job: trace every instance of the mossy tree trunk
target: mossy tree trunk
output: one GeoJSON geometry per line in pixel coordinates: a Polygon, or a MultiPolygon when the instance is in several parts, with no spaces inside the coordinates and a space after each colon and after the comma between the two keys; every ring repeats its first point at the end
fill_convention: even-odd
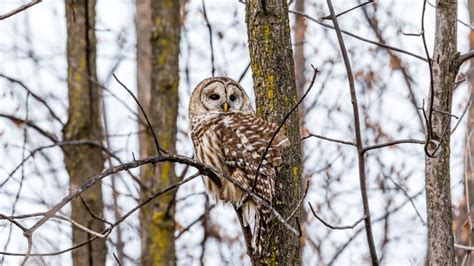
{"type": "MultiPolygon", "coordinates": [[[[425,161],[426,167],[426,188],[428,235],[428,261],[430,265],[454,265],[455,259],[453,242],[450,179],[450,133],[451,129],[450,122],[452,118],[448,115],[433,111],[432,116],[432,127],[434,140],[440,140],[441,153],[435,158],[426,157],[425,161]],[[442,135],[446,129],[447,134],[442,135]]],[[[437,0],[436,5],[436,19],[435,44],[433,57],[437,60],[432,62],[433,68],[433,83],[434,91],[432,107],[436,110],[451,113],[452,94],[458,69],[458,57],[456,44],[457,4],[457,0],[437,0]]]]}
{"type": "MultiPolygon", "coordinates": [[[[281,0],[270,0],[266,1],[252,0],[246,0],[246,20],[248,32],[248,39],[254,87],[256,98],[257,114],[267,120],[278,124],[296,103],[298,99],[295,78],[295,73],[288,15],[287,1],[281,0]]],[[[301,154],[301,146],[299,132],[299,118],[298,113],[294,112],[285,124],[284,129],[292,144],[284,153],[283,159],[284,163],[277,172],[276,185],[276,196],[272,204],[284,217],[288,217],[297,204],[300,197],[300,186],[302,169],[301,154]]],[[[258,262],[262,264],[295,265],[301,264],[299,243],[299,239],[274,219],[270,232],[264,239],[262,259],[258,262]]],[[[292,226],[297,227],[297,223],[294,218],[291,222],[292,226]]]]}
{"type": "MultiPolygon", "coordinates": [[[[102,143],[103,133],[100,110],[100,88],[97,84],[96,65],[95,9],[96,0],[77,0],[73,2],[65,1],[67,25],[67,52],[68,74],[67,78],[69,107],[68,112],[68,121],[63,130],[64,140],[68,141],[77,140],[90,140],[102,143]]],[[[92,146],[84,145],[80,146],[63,146],[65,167],[70,177],[70,186],[71,190],[81,185],[94,175],[102,171],[105,159],[100,148],[92,146]]],[[[102,187],[100,182],[71,202],[71,218],[80,224],[100,233],[104,228],[103,222],[96,217],[103,217],[103,211],[102,187]]],[[[107,251],[105,240],[99,238],[85,246],[72,251],[73,265],[105,265],[107,251]]],[[[73,226],[73,245],[78,244],[86,241],[93,236],[73,226]]]]}
{"type": "MultiPolygon", "coordinates": [[[[142,104],[149,116],[157,135],[161,148],[171,152],[175,152],[177,128],[179,67],[180,5],[180,1],[168,0],[148,1],[137,1],[137,34],[138,94],[142,104]]],[[[175,224],[174,193],[170,192],[163,195],[142,209],[140,214],[142,249],[142,265],[172,265],[176,264],[174,240],[175,224]]],[[[174,169],[174,165],[168,162],[158,164],[154,170],[151,165],[144,167],[140,173],[142,182],[148,188],[142,190],[141,197],[146,198],[151,193],[175,183],[178,181],[174,169]]],[[[140,138],[140,152],[142,156],[148,156],[157,153],[152,136],[148,130],[140,138]]]]}

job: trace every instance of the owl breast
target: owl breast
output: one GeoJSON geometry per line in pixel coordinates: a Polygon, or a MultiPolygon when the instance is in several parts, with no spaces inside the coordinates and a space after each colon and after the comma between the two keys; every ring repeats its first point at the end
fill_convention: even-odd
{"type": "MultiPolygon", "coordinates": [[[[244,173],[237,173],[238,171],[233,170],[226,165],[224,156],[223,155],[222,146],[218,136],[215,131],[215,126],[214,119],[207,120],[208,123],[202,123],[198,126],[193,128],[193,132],[192,137],[195,154],[197,160],[218,170],[227,176],[232,176],[236,178],[244,178],[244,173]]],[[[239,204],[243,196],[242,191],[233,184],[229,182],[223,177],[219,177],[221,181],[221,187],[219,188],[211,179],[206,176],[203,176],[204,183],[208,191],[216,200],[220,200],[234,204],[239,204]]]]}

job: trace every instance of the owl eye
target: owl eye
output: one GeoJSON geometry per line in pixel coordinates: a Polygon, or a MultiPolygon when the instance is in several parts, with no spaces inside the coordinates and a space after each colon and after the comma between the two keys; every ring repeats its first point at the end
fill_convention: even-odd
{"type": "Polygon", "coordinates": [[[235,101],[236,97],[235,95],[230,95],[229,99],[231,100],[229,101],[235,101]]]}
{"type": "Polygon", "coordinates": [[[212,94],[210,97],[210,99],[215,100],[219,100],[220,96],[217,94],[212,94]]]}

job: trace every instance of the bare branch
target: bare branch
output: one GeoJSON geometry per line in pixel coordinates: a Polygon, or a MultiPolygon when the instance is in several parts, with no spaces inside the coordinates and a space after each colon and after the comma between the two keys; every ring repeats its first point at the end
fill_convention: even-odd
{"type": "Polygon", "coordinates": [[[24,4],[13,10],[2,15],[0,15],[0,20],[2,20],[12,16],[21,12],[41,2],[43,0],[32,0],[32,1],[26,4],[24,4]]]}
{"type": "Polygon", "coordinates": [[[331,0],[326,0],[331,14],[331,16],[343,59],[348,79],[354,118],[354,127],[358,157],[359,181],[364,213],[364,218],[366,235],[371,258],[372,265],[378,265],[377,251],[376,251],[372,229],[370,214],[370,210],[367,192],[366,182],[365,163],[361,132],[360,122],[356,90],[355,89],[355,84],[350,62],[339,25],[337,20],[331,0]]]}
{"type": "Polygon", "coordinates": [[[157,153],[161,155],[162,151],[166,153],[166,151],[162,150],[158,142],[157,137],[153,128],[151,124],[145,111],[139,101],[133,93],[129,90],[127,86],[126,86],[117,78],[115,74],[112,74],[115,80],[130,94],[142,112],[147,122],[149,130],[151,131],[155,144],[156,150],[157,148],[157,153]]]}
{"type": "Polygon", "coordinates": [[[421,140],[411,139],[401,139],[403,140],[398,140],[385,143],[368,146],[367,146],[362,149],[362,153],[364,153],[370,150],[383,148],[386,147],[395,145],[400,144],[425,144],[425,141],[421,140]]]}
{"type": "Polygon", "coordinates": [[[455,243],[454,246],[455,248],[469,251],[474,251],[474,246],[467,246],[455,243]]]}
{"type": "MultiPolygon", "coordinates": [[[[369,43],[391,50],[408,55],[409,55],[423,61],[427,62],[427,60],[421,56],[415,54],[404,50],[399,48],[398,48],[378,42],[364,38],[361,37],[357,35],[344,30],[339,30],[343,33],[361,41],[363,41],[369,43]]],[[[297,11],[289,10],[289,12],[298,15],[302,16],[324,27],[334,29],[334,27],[330,25],[323,23],[312,17],[304,13],[299,12],[297,11]]]]}
{"type": "Polygon", "coordinates": [[[311,83],[306,91],[296,104],[295,104],[285,116],[284,118],[280,123],[277,129],[273,134],[266,147],[262,156],[259,164],[256,171],[254,181],[252,188],[252,192],[254,190],[257,184],[257,181],[259,177],[259,173],[264,160],[273,141],[283,126],[290,116],[298,107],[307,95],[311,90],[314,84],[316,77],[318,73],[318,69],[313,66],[312,67],[314,71],[311,83]]]}
{"type": "MultiPolygon", "coordinates": [[[[340,13],[335,16],[337,17],[341,16],[358,8],[362,7],[366,5],[374,2],[374,0],[370,0],[368,1],[360,4],[347,10],[340,13]]],[[[329,20],[331,19],[331,15],[328,15],[321,18],[321,19],[325,20],[329,20]]]]}
{"type": "Polygon", "coordinates": [[[209,38],[211,54],[211,64],[212,70],[211,68],[212,77],[216,76],[215,75],[214,55],[213,38],[212,28],[210,23],[208,19],[205,3],[205,0],[202,0],[202,5],[204,18],[209,32],[209,38]]]}
{"type": "Polygon", "coordinates": [[[459,60],[460,64],[464,63],[464,62],[473,58],[474,58],[474,50],[471,50],[467,52],[461,55],[460,54],[459,60]]]}
{"type": "Polygon", "coordinates": [[[15,83],[19,85],[29,93],[32,97],[45,106],[45,107],[49,112],[53,118],[64,126],[64,123],[59,117],[52,109],[46,101],[36,94],[29,89],[23,82],[19,80],[5,75],[1,73],[0,72],[0,77],[2,77],[6,79],[10,82],[15,83]]]}
{"type": "Polygon", "coordinates": [[[33,121],[29,120],[26,120],[12,115],[4,114],[0,113],[0,117],[3,117],[8,119],[17,124],[24,124],[29,127],[30,127],[35,130],[39,133],[53,142],[57,142],[59,140],[58,139],[54,134],[47,131],[36,125],[33,121]]]}
{"type": "Polygon", "coordinates": [[[309,133],[309,135],[302,138],[303,140],[307,139],[311,137],[313,137],[325,140],[332,142],[348,145],[352,146],[356,146],[356,144],[352,142],[341,140],[336,139],[327,137],[320,135],[312,133],[309,133]]]}
{"type": "Polygon", "coordinates": [[[310,202],[308,202],[309,205],[313,215],[317,219],[326,226],[334,230],[343,230],[352,229],[358,225],[360,223],[366,218],[365,215],[364,215],[356,221],[351,225],[342,226],[338,226],[332,225],[328,223],[318,216],[314,210],[310,202]]]}
{"type": "Polygon", "coordinates": [[[288,222],[290,221],[292,217],[296,214],[304,200],[308,192],[308,190],[310,185],[310,181],[309,179],[306,183],[305,191],[300,199],[300,200],[286,220],[288,222]]]}

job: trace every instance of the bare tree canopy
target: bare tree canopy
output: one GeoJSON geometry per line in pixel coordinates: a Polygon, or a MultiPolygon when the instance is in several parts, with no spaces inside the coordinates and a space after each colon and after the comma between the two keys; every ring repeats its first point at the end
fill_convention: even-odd
{"type": "Polygon", "coordinates": [[[301,265],[471,265],[474,260],[473,120],[472,94],[474,47],[473,0],[367,1],[268,0],[224,1],[217,0],[55,1],[12,1],[0,4],[0,212],[0,265],[301,265]]]}

